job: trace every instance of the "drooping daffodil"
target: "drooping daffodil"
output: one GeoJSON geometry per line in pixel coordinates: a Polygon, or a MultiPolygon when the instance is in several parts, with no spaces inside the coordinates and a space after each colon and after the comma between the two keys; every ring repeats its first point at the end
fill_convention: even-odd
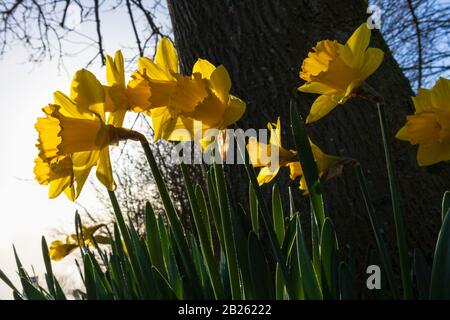
{"type": "Polygon", "coordinates": [[[202,136],[200,143],[203,149],[211,142],[214,137],[202,135],[206,130],[215,129],[220,131],[237,122],[242,117],[245,112],[246,108],[245,102],[235,96],[230,94],[231,85],[232,85],[230,77],[225,67],[223,66],[216,67],[208,61],[203,59],[198,59],[193,68],[192,72],[194,77],[200,76],[203,79],[207,80],[209,93],[207,97],[196,107],[193,116],[194,120],[201,124],[202,136]]]}
{"type": "Polygon", "coordinates": [[[270,133],[269,144],[257,141],[254,138],[250,139],[247,145],[247,149],[252,166],[257,168],[261,168],[257,177],[259,186],[273,180],[278,173],[281,167],[288,166],[290,162],[295,161],[296,152],[293,150],[283,148],[281,141],[281,129],[280,118],[278,118],[277,123],[268,123],[267,127],[270,133]]]}
{"type": "Polygon", "coordinates": [[[35,128],[38,132],[38,142],[37,146],[39,153],[34,172],[39,183],[50,185],[49,196],[54,198],[64,191],[67,197],[73,201],[78,197],[85,182],[92,168],[97,165],[97,177],[110,191],[115,188],[109,153],[109,145],[116,140],[115,127],[106,124],[104,105],[105,98],[103,87],[93,74],[84,69],[77,72],[72,80],[70,98],[61,92],[54,92],[54,103],[42,108],[46,117],[38,118],[35,128]]]}
{"type": "Polygon", "coordinates": [[[304,60],[301,67],[300,78],[307,82],[298,88],[298,91],[320,94],[311,107],[311,109],[306,121],[308,123],[315,122],[325,116],[338,105],[344,103],[351,97],[357,94],[358,89],[368,77],[376,71],[382,62],[384,55],[383,51],[377,48],[368,48],[371,36],[371,32],[366,23],[363,23],[351,36],[345,44],[341,44],[336,41],[328,40],[319,41],[313,49],[304,60]]]}
{"type": "Polygon", "coordinates": [[[61,260],[67,256],[79,247],[81,247],[84,245],[94,245],[94,243],[101,244],[111,244],[111,238],[101,235],[93,235],[99,229],[105,225],[103,224],[99,224],[89,227],[83,226],[83,238],[79,239],[76,234],[72,234],[66,237],[66,241],[57,240],[53,241],[50,245],[49,250],[49,255],[52,260],[57,261],[61,260]]]}
{"type": "MultiPolygon", "coordinates": [[[[271,134],[269,144],[258,142],[254,139],[250,139],[247,148],[251,163],[254,167],[261,168],[257,177],[259,185],[268,183],[274,179],[281,167],[289,167],[291,180],[295,180],[297,177],[301,176],[300,184],[299,188],[307,193],[307,189],[306,182],[303,176],[302,168],[297,156],[297,152],[293,150],[283,148],[281,140],[281,131],[280,118],[278,118],[277,123],[272,124],[268,123],[268,128],[271,134]]],[[[326,154],[310,140],[310,144],[312,149],[313,155],[317,165],[319,173],[321,177],[337,163],[341,159],[326,154]]]]}
{"type": "Polygon", "coordinates": [[[155,141],[161,138],[168,140],[172,140],[170,136],[173,131],[180,128],[193,128],[193,122],[192,115],[195,109],[208,95],[208,85],[206,80],[199,77],[193,77],[181,75],[179,71],[179,65],[177,53],[171,41],[167,38],[162,38],[158,44],[154,61],[145,57],[139,58],[138,63],[138,71],[133,75],[135,79],[145,79],[150,89],[150,108],[146,112],[152,119],[152,124],[154,131],[154,137],[155,141]]]}
{"type": "Polygon", "coordinates": [[[412,98],[415,109],[415,114],[407,116],[406,124],[396,133],[396,138],[402,140],[407,141],[414,145],[419,145],[417,155],[417,161],[420,166],[428,166],[443,161],[450,161],[450,79],[440,78],[436,83],[432,89],[419,88],[417,96],[412,98]]]}
{"type": "MultiPolygon", "coordinates": [[[[310,140],[310,144],[313,155],[316,162],[319,177],[323,177],[325,173],[335,166],[341,159],[338,157],[331,156],[325,153],[316,145],[310,140]]],[[[289,162],[290,175],[290,179],[294,180],[298,177],[300,177],[300,182],[299,189],[304,191],[303,195],[307,195],[309,192],[306,184],[306,180],[303,174],[303,170],[300,161],[294,162],[289,162]]]]}

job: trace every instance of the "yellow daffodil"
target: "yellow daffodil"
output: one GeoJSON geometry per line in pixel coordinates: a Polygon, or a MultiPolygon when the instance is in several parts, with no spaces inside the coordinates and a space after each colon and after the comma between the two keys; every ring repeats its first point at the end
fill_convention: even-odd
{"type": "Polygon", "coordinates": [[[293,150],[289,150],[282,147],[281,140],[281,130],[280,119],[279,117],[276,124],[268,123],[267,127],[270,132],[270,137],[269,144],[257,142],[256,139],[250,139],[247,145],[247,151],[248,151],[251,163],[254,167],[261,168],[257,178],[260,185],[270,182],[277,174],[281,167],[288,166],[290,162],[295,160],[296,152],[293,150]],[[272,151],[278,151],[278,159],[272,159],[272,151]]]}
{"type": "MultiPolygon", "coordinates": [[[[209,95],[195,108],[193,115],[194,120],[200,122],[202,130],[214,129],[223,130],[238,121],[242,116],[246,109],[246,104],[240,99],[230,94],[231,84],[231,80],[225,66],[216,67],[208,61],[203,59],[198,59],[193,68],[193,77],[200,77],[208,82],[209,95]]],[[[202,140],[201,142],[203,149],[210,141],[202,140]]]]}
{"type": "Polygon", "coordinates": [[[303,92],[322,94],[315,101],[312,106],[306,121],[309,123],[315,122],[325,116],[339,104],[345,103],[348,99],[356,94],[357,90],[370,75],[375,72],[382,62],[384,54],[379,48],[368,48],[371,36],[371,32],[365,22],[356,30],[348,40],[344,46],[336,41],[326,40],[318,42],[311,52],[309,52],[308,56],[303,62],[300,77],[307,82],[297,89],[303,92]]]}
{"type": "Polygon", "coordinates": [[[35,179],[42,185],[49,185],[49,189],[48,193],[50,200],[59,196],[64,190],[68,198],[74,199],[76,192],[74,181],[73,164],[71,158],[67,156],[61,156],[47,161],[45,161],[38,157],[35,160],[35,169],[34,167],[35,179]]]}
{"type": "Polygon", "coordinates": [[[108,86],[105,86],[106,97],[105,104],[105,111],[109,112],[108,120],[107,123],[117,127],[122,127],[125,115],[128,110],[133,110],[141,112],[150,109],[150,89],[147,82],[141,77],[134,75],[127,85],[125,79],[125,75],[124,60],[121,51],[116,51],[114,59],[110,56],[106,56],[106,71],[108,86]]]}
{"type": "Polygon", "coordinates": [[[407,117],[406,125],[401,128],[397,133],[396,138],[401,140],[408,141],[412,144],[418,144],[417,162],[421,166],[428,166],[443,161],[450,161],[450,80],[444,78],[440,78],[431,90],[420,88],[417,96],[412,98],[415,108],[415,114],[407,117]]]}
{"type": "Polygon", "coordinates": [[[138,70],[134,75],[135,79],[145,79],[148,83],[151,93],[150,98],[150,109],[146,112],[151,115],[155,141],[162,137],[170,141],[170,134],[178,128],[193,128],[193,122],[192,115],[195,109],[208,95],[207,81],[197,76],[190,77],[181,75],[179,71],[178,57],[175,48],[169,39],[163,38],[158,44],[155,59],[155,61],[144,57],[138,60],[138,70]]]}
{"type": "Polygon", "coordinates": [[[60,92],[54,93],[54,103],[44,108],[45,118],[38,118],[35,126],[39,135],[37,147],[38,147],[40,160],[36,160],[35,174],[38,181],[43,184],[50,184],[50,197],[55,197],[63,191],[72,201],[77,198],[93,166],[97,166],[97,177],[108,189],[112,190],[116,187],[113,179],[109,153],[109,144],[115,140],[115,127],[105,124],[104,99],[104,91],[102,86],[94,76],[86,70],[81,70],[76,73],[72,82],[70,98],[60,92]]]}
{"type": "MultiPolygon", "coordinates": [[[[257,177],[259,185],[272,181],[279,171],[281,167],[289,167],[290,171],[290,178],[293,180],[302,175],[299,188],[305,191],[304,195],[308,193],[301,165],[297,157],[297,152],[293,150],[283,148],[281,141],[281,131],[280,118],[278,118],[277,123],[273,124],[269,123],[268,128],[271,133],[269,144],[262,143],[258,142],[254,139],[250,139],[247,148],[251,162],[254,167],[260,167],[261,169],[257,177]],[[278,159],[272,159],[272,154],[273,150],[278,150],[278,159]],[[277,163],[272,162],[277,160],[277,163]]],[[[330,156],[322,152],[320,148],[310,141],[313,154],[321,177],[337,163],[341,159],[336,157],[330,156]]]]}
{"type": "Polygon", "coordinates": [[[50,244],[49,251],[49,255],[52,260],[58,261],[62,259],[71,253],[76,249],[84,245],[93,245],[94,243],[101,244],[111,244],[111,238],[100,235],[94,235],[95,232],[100,228],[104,226],[103,224],[99,224],[91,227],[87,227],[83,226],[83,239],[78,239],[77,235],[73,234],[69,236],[67,236],[65,242],[58,240],[54,241],[50,244]]]}
{"type": "MultiPolygon", "coordinates": [[[[316,162],[317,167],[320,178],[337,163],[341,158],[331,156],[326,154],[316,145],[310,141],[310,143],[313,155],[316,162]]],[[[295,180],[296,178],[300,176],[300,182],[299,189],[303,190],[305,195],[309,194],[307,187],[306,182],[301,165],[299,161],[295,162],[289,162],[290,176],[291,180],[295,180]]]]}

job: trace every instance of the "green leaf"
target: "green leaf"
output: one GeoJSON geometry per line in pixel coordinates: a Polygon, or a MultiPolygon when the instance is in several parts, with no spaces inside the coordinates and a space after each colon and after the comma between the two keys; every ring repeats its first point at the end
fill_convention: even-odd
{"type": "Polygon", "coordinates": [[[322,270],[320,255],[320,233],[317,219],[311,206],[310,214],[311,232],[312,257],[313,265],[316,274],[318,279],[319,285],[320,287],[322,283],[321,275],[322,277],[322,270]]]}
{"type": "Polygon", "coordinates": [[[380,227],[370,194],[368,190],[367,183],[364,173],[360,165],[355,166],[355,171],[357,178],[363,197],[375,240],[383,270],[386,275],[389,286],[391,289],[394,298],[398,299],[400,296],[397,286],[394,279],[394,274],[391,261],[390,256],[385,243],[382,236],[380,227]]]}
{"type": "Polygon", "coordinates": [[[97,299],[96,290],[96,284],[94,272],[92,262],[90,256],[91,255],[85,255],[83,260],[84,268],[84,282],[86,290],[87,298],[89,300],[95,300],[97,299]]]}
{"type": "Polygon", "coordinates": [[[330,218],[327,217],[323,225],[321,234],[320,245],[320,255],[323,278],[322,283],[324,298],[328,299],[337,298],[336,292],[337,284],[338,269],[337,258],[337,250],[338,246],[335,232],[333,224],[330,218]]]}
{"type": "Polygon", "coordinates": [[[408,254],[408,249],[403,218],[403,211],[401,205],[401,196],[396,178],[395,165],[391,155],[391,137],[389,129],[387,127],[387,123],[385,115],[385,105],[377,104],[384,149],[385,153],[387,171],[389,183],[394,219],[399,255],[401,275],[404,292],[404,299],[413,299],[412,281],[410,275],[410,260],[408,254]]]}
{"type": "Polygon", "coordinates": [[[422,253],[419,249],[414,249],[414,270],[417,286],[417,290],[419,295],[419,299],[424,300],[429,299],[430,289],[430,280],[431,276],[429,266],[428,266],[425,258],[422,253]]]}
{"type": "Polygon", "coordinates": [[[304,241],[299,217],[297,217],[296,241],[297,251],[297,256],[298,264],[302,281],[304,293],[306,299],[310,299],[317,300],[322,299],[322,294],[318,279],[308,253],[306,245],[304,241]]]}
{"type": "Polygon", "coordinates": [[[284,214],[283,209],[281,198],[278,185],[274,183],[273,187],[272,196],[272,208],[274,227],[277,238],[279,243],[283,243],[285,232],[284,214]]]}
{"type": "Polygon", "coordinates": [[[159,270],[162,274],[166,274],[166,269],[164,263],[159,231],[154,211],[150,203],[148,201],[146,204],[145,216],[146,242],[152,264],[155,268],[159,270]]]}
{"type": "Polygon", "coordinates": [[[435,250],[431,276],[430,291],[430,299],[450,299],[450,228],[450,216],[449,209],[445,215],[445,218],[440,230],[435,250]]]}
{"type": "Polygon", "coordinates": [[[224,250],[225,246],[222,226],[220,212],[216,188],[214,168],[215,167],[211,166],[207,173],[207,186],[208,198],[210,205],[213,219],[217,235],[219,239],[220,246],[224,250]]]}
{"type": "Polygon", "coordinates": [[[270,272],[266,258],[262,247],[255,233],[251,231],[248,238],[248,262],[251,270],[250,275],[251,275],[253,298],[258,300],[267,299],[273,299],[273,289],[270,277],[271,272],[270,272]]]}
{"type": "Polygon", "coordinates": [[[320,229],[322,227],[325,217],[320,180],[317,167],[306,130],[304,122],[298,111],[296,103],[294,99],[291,99],[290,111],[291,113],[291,122],[292,132],[294,139],[298,156],[302,167],[303,175],[305,179],[314,212],[320,229]]]}
{"type": "Polygon", "coordinates": [[[229,203],[223,170],[223,166],[215,163],[214,165],[215,178],[219,202],[219,205],[225,245],[225,254],[229,273],[231,290],[233,299],[240,299],[242,298],[241,294],[239,274],[239,270],[236,253],[235,243],[233,237],[232,222],[230,218],[231,212],[230,213],[229,203]]]}
{"type": "Polygon", "coordinates": [[[190,251],[183,227],[177,215],[175,207],[172,201],[167,188],[149,145],[147,141],[140,141],[147,159],[156,184],[165,209],[166,214],[179,252],[186,272],[190,282],[195,283],[199,281],[198,275],[195,271],[195,267],[190,256],[190,251]]]}
{"type": "Polygon", "coordinates": [[[212,252],[214,253],[214,244],[212,235],[211,224],[210,216],[206,200],[205,195],[201,186],[200,185],[196,185],[195,192],[196,199],[197,199],[200,210],[201,218],[202,216],[203,223],[206,229],[207,236],[209,241],[212,252]]]}
{"type": "Polygon", "coordinates": [[[249,184],[249,203],[251,220],[252,224],[252,228],[256,235],[259,237],[259,214],[258,201],[254,190],[251,184],[249,184]]]}
{"type": "MultiPolygon", "coordinates": [[[[194,220],[200,242],[201,251],[205,259],[208,276],[212,285],[216,299],[224,299],[224,293],[222,284],[220,281],[220,276],[216,267],[215,263],[213,250],[211,244],[211,240],[210,229],[208,233],[209,223],[209,219],[207,221],[208,228],[205,224],[205,219],[202,218],[202,213],[200,210],[200,206],[206,211],[206,204],[199,205],[200,200],[196,197],[188,171],[185,164],[183,163],[180,165],[182,172],[194,220]]],[[[199,194],[200,198],[202,195],[200,192],[199,194]]],[[[203,213],[207,215],[207,211],[203,213]]]]}
{"type": "Polygon", "coordinates": [[[450,207],[450,191],[446,191],[444,194],[442,202],[442,208],[441,212],[442,218],[442,222],[444,221],[445,217],[445,215],[448,211],[450,207]]]}
{"type": "Polygon", "coordinates": [[[162,295],[162,299],[167,300],[176,300],[177,296],[173,289],[166,278],[159,272],[159,270],[154,267],[152,267],[152,271],[158,287],[162,295]]]}
{"type": "Polygon", "coordinates": [[[274,230],[273,224],[270,217],[270,213],[268,207],[258,183],[254,168],[252,166],[249,162],[249,158],[248,153],[245,147],[239,140],[243,141],[242,137],[237,136],[238,143],[237,144],[239,153],[242,159],[244,159],[245,166],[250,183],[256,195],[258,202],[258,204],[265,229],[267,233],[269,241],[277,262],[280,266],[281,272],[285,281],[286,289],[289,297],[291,298],[295,296],[294,284],[292,283],[290,275],[286,265],[287,261],[281,250],[281,245],[278,240],[274,230]]]}
{"type": "Polygon", "coordinates": [[[15,292],[19,293],[20,294],[16,287],[14,286],[12,282],[1,269],[0,271],[0,279],[15,292]]]}
{"type": "Polygon", "coordinates": [[[339,284],[341,295],[341,299],[344,300],[355,300],[358,298],[354,284],[354,279],[349,267],[346,262],[341,262],[339,266],[339,284]]]}
{"type": "Polygon", "coordinates": [[[46,271],[46,276],[45,274],[47,285],[47,287],[51,295],[56,298],[56,294],[54,277],[52,269],[51,261],[50,260],[48,247],[46,242],[45,237],[42,237],[41,242],[42,252],[44,260],[46,271]]]}

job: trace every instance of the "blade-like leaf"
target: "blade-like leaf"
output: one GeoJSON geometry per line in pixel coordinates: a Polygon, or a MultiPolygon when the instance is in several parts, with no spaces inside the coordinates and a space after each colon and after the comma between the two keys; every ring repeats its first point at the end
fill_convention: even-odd
{"type": "Polygon", "coordinates": [[[450,228],[450,208],[445,215],[444,221],[440,230],[435,250],[430,285],[430,299],[450,299],[450,228]]]}
{"type": "Polygon", "coordinates": [[[314,268],[309,255],[307,249],[303,236],[299,217],[297,217],[296,241],[297,251],[297,258],[305,296],[306,299],[310,299],[317,300],[322,299],[322,294],[318,279],[315,273],[314,268]]]}

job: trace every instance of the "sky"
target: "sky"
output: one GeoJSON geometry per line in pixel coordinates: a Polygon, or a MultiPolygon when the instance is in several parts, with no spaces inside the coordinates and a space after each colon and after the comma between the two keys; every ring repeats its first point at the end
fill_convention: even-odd
{"type": "MultiPolygon", "coordinates": [[[[8,52],[0,62],[0,144],[1,148],[0,165],[0,269],[17,285],[19,279],[17,275],[12,246],[14,244],[25,268],[31,273],[32,264],[42,284],[44,280],[44,267],[41,248],[41,236],[45,236],[48,243],[56,239],[55,230],[69,232],[74,232],[74,213],[80,207],[66,199],[63,195],[56,199],[50,200],[47,195],[48,188],[40,185],[34,180],[33,167],[37,151],[36,147],[37,133],[34,128],[37,117],[42,116],[41,108],[52,101],[53,92],[59,90],[68,94],[72,77],[77,70],[85,66],[92,57],[92,51],[86,51],[74,57],[64,59],[65,69],[58,68],[57,60],[49,61],[48,59],[37,65],[27,62],[27,51],[18,44],[8,52]]],[[[124,13],[110,12],[103,15],[103,36],[106,53],[113,55],[116,49],[129,48],[134,47],[131,26],[124,13]]],[[[57,276],[66,277],[77,273],[73,256],[62,261],[53,263],[54,271],[57,276]]],[[[88,182],[81,195],[77,201],[90,208],[95,207],[95,192],[88,182]]],[[[97,63],[88,68],[104,83],[106,70],[97,63]]],[[[11,299],[11,290],[0,280],[0,299],[11,299]]],[[[92,25],[80,25],[79,32],[92,34],[92,25]]],[[[135,56],[128,50],[123,50],[125,59],[135,56]]]]}

